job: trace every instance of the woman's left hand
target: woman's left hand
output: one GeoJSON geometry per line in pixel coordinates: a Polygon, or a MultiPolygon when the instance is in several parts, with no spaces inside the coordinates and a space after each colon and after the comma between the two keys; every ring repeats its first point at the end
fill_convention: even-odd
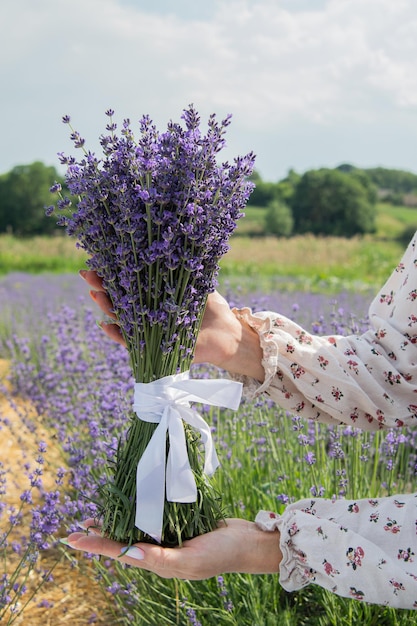
{"type": "Polygon", "coordinates": [[[225,573],[236,572],[258,574],[277,573],[282,556],[279,545],[279,531],[267,532],[260,530],[255,523],[240,519],[228,519],[213,531],[184,542],[180,548],[164,548],[160,546],[146,543],[137,543],[125,553],[126,546],[103,537],[94,526],[94,520],[88,520],[82,524],[89,531],[86,533],[73,533],[63,542],[71,548],[117,559],[124,563],[151,571],[163,578],[175,578],[191,580],[201,580],[225,573]]]}

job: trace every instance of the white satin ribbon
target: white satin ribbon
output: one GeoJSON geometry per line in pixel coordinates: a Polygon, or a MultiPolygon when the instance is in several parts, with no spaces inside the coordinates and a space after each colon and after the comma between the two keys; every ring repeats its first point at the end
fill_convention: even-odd
{"type": "Polygon", "coordinates": [[[219,464],[209,426],[201,416],[190,407],[190,402],[197,402],[236,410],[239,406],[242,392],[242,383],[225,379],[190,379],[188,371],[181,374],[165,377],[150,383],[135,383],[133,409],[139,419],[158,425],[137,466],[136,511],[135,525],[160,543],[162,533],[165,492],[167,501],[183,503],[195,502],[197,498],[197,488],[188,458],[183,421],[195,428],[201,435],[205,450],[204,472],[208,475],[213,474],[219,464]],[[168,432],[169,452],[166,456],[166,436],[168,432]]]}

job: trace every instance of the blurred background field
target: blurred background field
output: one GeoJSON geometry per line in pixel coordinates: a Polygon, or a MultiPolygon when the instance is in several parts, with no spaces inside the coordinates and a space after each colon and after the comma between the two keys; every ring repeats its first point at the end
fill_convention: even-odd
{"type": "MultiPolygon", "coordinates": [[[[348,238],[305,234],[286,238],[256,234],[262,232],[265,208],[249,206],[244,217],[240,220],[236,234],[231,240],[229,253],[221,260],[220,283],[231,283],[249,291],[255,287],[267,289],[321,291],[330,293],[342,289],[367,289],[377,287],[387,278],[399,259],[412,233],[417,227],[417,209],[380,203],[377,208],[376,233],[348,238]]],[[[86,256],[83,251],[77,249],[73,240],[60,233],[55,235],[26,237],[17,237],[7,234],[0,234],[0,276],[13,272],[42,273],[75,273],[85,265],[86,256]]]]}

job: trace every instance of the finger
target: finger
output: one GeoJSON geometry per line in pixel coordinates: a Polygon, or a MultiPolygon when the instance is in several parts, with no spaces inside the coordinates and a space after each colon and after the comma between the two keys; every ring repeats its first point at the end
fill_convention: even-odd
{"type": "Polygon", "coordinates": [[[109,338],[118,343],[124,347],[126,347],[126,344],[119,326],[116,324],[109,324],[101,321],[100,326],[104,332],[109,338]]]}
{"type": "Polygon", "coordinates": [[[190,559],[188,552],[184,548],[191,542],[185,541],[181,550],[166,548],[154,544],[140,543],[129,547],[108,539],[101,535],[101,524],[95,518],[90,518],[78,523],[88,534],[77,532],[72,534],[67,538],[60,541],[74,549],[80,550],[120,560],[125,563],[140,567],[166,578],[176,577],[181,578],[187,578],[183,571],[190,559]]]}
{"type": "Polygon", "coordinates": [[[90,290],[90,296],[99,307],[107,316],[113,318],[111,319],[116,319],[116,316],[113,310],[113,306],[111,301],[109,297],[106,292],[102,291],[90,290]]]}
{"type": "Polygon", "coordinates": [[[97,533],[88,534],[76,532],[69,535],[64,542],[64,543],[77,550],[81,550],[99,555],[107,556],[111,558],[121,558],[125,562],[131,562],[143,560],[144,556],[144,552],[135,546],[137,548],[136,552],[137,558],[125,556],[123,552],[128,548],[117,542],[111,540],[97,533]]]}
{"type": "Polygon", "coordinates": [[[95,518],[88,518],[78,523],[84,528],[90,527],[101,528],[101,522],[95,518]]]}
{"type": "Polygon", "coordinates": [[[61,542],[76,550],[80,550],[93,554],[109,557],[130,565],[152,572],[163,578],[177,578],[195,580],[203,578],[199,572],[201,565],[201,558],[195,559],[185,547],[188,542],[184,543],[183,548],[163,548],[159,546],[146,543],[135,544],[129,547],[96,534],[73,533],[61,542]]]}
{"type": "Polygon", "coordinates": [[[97,520],[93,518],[89,518],[80,522],[78,522],[78,526],[88,533],[87,534],[91,533],[96,534],[101,534],[101,525],[97,520]]]}
{"type": "Polygon", "coordinates": [[[80,270],[79,275],[94,289],[100,291],[105,291],[103,287],[102,280],[95,271],[91,270],[80,270]]]}
{"type": "MultiPolygon", "coordinates": [[[[155,558],[151,559],[153,566],[146,562],[147,555],[147,551],[152,549],[159,553],[159,558],[160,562],[163,549],[158,546],[152,546],[149,544],[141,544],[133,545],[129,547],[96,534],[72,533],[65,539],[61,540],[61,542],[76,550],[79,550],[98,555],[105,556],[115,559],[127,564],[149,570],[159,573],[159,567],[155,562],[155,558]]],[[[169,573],[166,577],[170,577],[169,573]]]]}

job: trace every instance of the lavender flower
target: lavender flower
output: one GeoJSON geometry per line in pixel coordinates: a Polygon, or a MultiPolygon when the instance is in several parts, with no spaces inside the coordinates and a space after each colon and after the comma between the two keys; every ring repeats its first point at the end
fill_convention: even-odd
{"type": "MultiPolygon", "coordinates": [[[[11,625],[20,617],[26,605],[31,600],[27,583],[38,570],[40,551],[50,548],[54,540],[54,536],[62,521],[62,515],[59,509],[60,505],[60,492],[46,490],[42,484],[41,477],[44,472],[40,469],[44,464],[43,454],[46,450],[45,443],[40,441],[38,449],[39,454],[35,461],[37,468],[32,472],[27,464],[27,478],[30,486],[22,491],[20,495],[20,503],[18,507],[8,506],[7,511],[8,517],[4,516],[2,520],[0,538],[0,554],[3,573],[0,574],[0,622],[11,625]],[[28,536],[24,527],[24,522],[29,522],[29,531],[28,536]]],[[[54,565],[44,573],[39,587],[52,580],[51,575],[54,565]]],[[[2,468],[0,481],[2,493],[7,494],[5,472],[2,468]]]]}
{"type": "MultiPolygon", "coordinates": [[[[124,120],[118,135],[111,108],[106,111],[109,121],[100,140],[103,152],[102,160],[84,148],[85,142],[78,131],[72,129],[68,115],[62,119],[69,126],[75,147],[84,149],[80,161],[60,155],[61,162],[67,165],[66,184],[71,194],[80,198],[73,210],[56,184],[50,189],[60,195],[57,205],[63,212],[59,221],[89,255],[88,266],[102,277],[127,346],[135,381],[147,383],[189,369],[207,297],[216,285],[219,258],[228,250],[228,240],[254,186],[247,180],[253,169],[254,157],[252,153],[235,159],[233,164],[218,165],[217,156],[225,144],[224,134],[230,122],[230,115],[219,124],[214,115],[209,117],[207,135],[201,133],[199,114],[190,105],[181,116],[186,128],[170,121],[165,132],[160,133],[146,114],[139,122],[139,139],[134,136],[129,120],[124,120]]],[[[137,464],[155,430],[155,424],[144,423],[133,415],[126,442],[119,445],[116,463],[113,467],[113,484],[105,489],[107,502],[104,508],[103,530],[113,538],[126,542],[133,542],[145,537],[135,529],[134,507],[137,464]]],[[[176,505],[166,509],[167,524],[163,536],[164,543],[174,545],[185,539],[215,527],[222,514],[215,495],[208,496],[209,488],[199,466],[198,438],[187,429],[188,447],[199,489],[207,495],[201,499],[200,515],[195,515],[195,505],[176,505]]]]}
{"type": "Polygon", "coordinates": [[[234,607],[232,602],[228,597],[229,593],[226,587],[225,582],[223,576],[219,576],[217,577],[217,581],[219,588],[219,594],[222,599],[223,599],[223,603],[224,609],[228,612],[232,612],[234,607]]]}
{"type": "MultiPolygon", "coordinates": [[[[207,136],[203,137],[199,128],[200,119],[191,105],[184,113],[185,129],[171,122],[165,133],[159,134],[147,115],[140,122],[140,138],[135,140],[128,121],[124,121],[120,137],[113,133],[100,137],[105,157],[102,161],[88,151],[78,163],[69,158],[66,180],[70,192],[81,197],[76,209],[66,217],[67,232],[77,238],[80,244],[91,256],[88,265],[103,277],[131,355],[136,380],[144,382],[165,375],[164,369],[172,373],[170,353],[178,349],[177,361],[189,360],[205,297],[215,286],[219,259],[228,249],[227,242],[246,203],[252,187],[247,178],[252,171],[254,158],[252,154],[236,159],[234,165],[217,166],[216,157],[223,147],[225,130],[231,121],[228,117],[219,125],[213,115],[209,119],[207,136]],[[155,350],[148,345],[151,332],[154,337],[155,350]],[[166,366],[161,369],[161,353],[166,366]]],[[[73,131],[71,135],[76,146],[80,144],[79,132],[73,131]]]]}

